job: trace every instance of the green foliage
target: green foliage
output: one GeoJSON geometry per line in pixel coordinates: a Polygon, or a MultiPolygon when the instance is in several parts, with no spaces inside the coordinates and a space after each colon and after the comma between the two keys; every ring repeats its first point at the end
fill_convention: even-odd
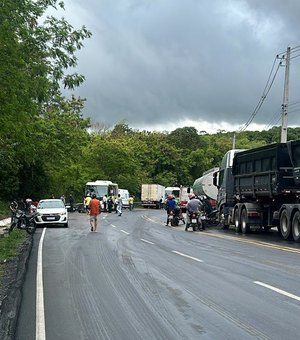
{"type": "Polygon", "coordinates": [[[38,197],[47,193],[55,184],[53,179],[58,177],[55,169],[59,169],[69,166],[79,158],[81,153],[81,147],[82,138],[87,141],[89,121],[82,118],[80,113],[83,107],[83,100],[73,97],[69,100],[61,95],[61,83],[67,89],[73,89],[81,84],[85,76],[70,72],[70,68],[74,68],[77,64],[76,51],[82,48],[84,39],[88,38],[92,35],[84,26],[77,31],[63,18],[57,18],[44,15],[49,8],[64,7],[63,3],[56,0],[34,0],[23,1],[7,0],[1,2],[0,51],[0,159],[2,166],[0,170],[0,183],[1,187],[0,198],[7,198],[11,199],[16,196],[22,197],[32,195],[38,197]]]}
{"type": "Polygon", "coordinates": [[[9,237],[0,237],[0,263],[11,258],[18,256],[20,253],[20,247],[22,244],[26,239],[27,235],[26,231],[18,229],[14,229],[8,236],[9,237]]]}

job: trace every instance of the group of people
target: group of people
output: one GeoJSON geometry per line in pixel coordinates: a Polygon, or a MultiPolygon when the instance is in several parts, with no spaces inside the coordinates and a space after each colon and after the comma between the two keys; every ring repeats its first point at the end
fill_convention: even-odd
{"type": "MultiPolygon", "coordinates": [[[[190,195],[189,193],[189,200],[186,206],[186,230],[187,230],[190,224],[190,216],[194,213],[198,213],[208,208],[204,205],[207,204],[206,202],[195,195],[195,194],[191,193],[190,195]]],[[[165,204],[165,208],[167,211],[167,219],[166,226],[170,225],[169,224],[169,215],[171,210],[173,210],[175,214],[181,215],[182,213],[177,201],[176,200],[174,195],[171,194],[167,196],[167,200],[165,204]]]]}

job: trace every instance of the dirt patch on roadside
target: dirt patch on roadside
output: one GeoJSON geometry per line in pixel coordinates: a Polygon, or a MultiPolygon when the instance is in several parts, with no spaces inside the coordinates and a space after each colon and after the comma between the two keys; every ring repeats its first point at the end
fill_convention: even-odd
{"type": "Polygon", "coordinates": [[[20,255],[5,262],[0,264],[0,305],[0,339],[10,340],[14,339],[15,331],[17,323],[17,319],[21,301],[21,292],[26,273],[27,265],[32,246],[32,237],[28,237],[22,244],[20,248],[20,255]]]}

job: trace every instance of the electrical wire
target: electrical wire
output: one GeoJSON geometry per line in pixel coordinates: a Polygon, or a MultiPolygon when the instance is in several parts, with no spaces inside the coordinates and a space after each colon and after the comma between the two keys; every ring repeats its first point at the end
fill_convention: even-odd
{"type": "MultiPolygon", "coordinates": [[[[283,52],[278,54],[277,54],[274,60],[268,79],[262,95],[259,101],[254,110],[243,127],[240,128],[238,132],[240,132],[245,131],[247,127],[248,127],[255,117],[259,111],[269,92],[274,82],[280,66],[283,66],[283,61],[287,60],[286,59],[286,51],[283,52]],[[275,66],[276,60],[280,60],[278,64],[277,68],[270,84],[269,83],[275,66]]],[[[278,114],[277,112],[272,118],[271,122],[266,126],[271,127],[277,125],[281,118],[281,112],[279,118],[277,118],[278,114]],[[276,119],[276,123],[274,124],[275,119],[276,119]]],[[[300,45],[299,45],[290,49],[290,54],[295,53],[300,51],[300,45]]],[[[300,54],[295,55],[289,57],[292,59],[296,58],[300,56],[300,54]]],[[[300,101],[297,102],[289,104],[289,107],[295,105],[300,102],[300,101]]],[[[290,111],[290,113],[292,112],[299,111],[296,109],[292,111],[290,111]]]]}
{"type": "Polygon", "coordinates": [[[250,124],[253,120],[260,109],[265,100],[267,96],[270,91],[273,84],[277,75],[280,65],[281,67],[282,61],[279,62],[277,66],[277,68],[274,75],[273,76],[271,82],[270,81],[271,77],[275,67],[276,61],[277,59],[278,61],[278,55],[277,55],[274,60],[267,82],[263,91],[263,93],[259,101],[254,110],[247,121],[244,126],[239,129],[239,132],[245,131],[245,130],[250,124]]]}

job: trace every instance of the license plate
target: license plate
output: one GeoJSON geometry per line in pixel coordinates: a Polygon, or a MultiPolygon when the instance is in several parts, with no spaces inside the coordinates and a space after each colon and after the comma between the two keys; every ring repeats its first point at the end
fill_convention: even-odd
{"type": "Polygon", "coordinates": [[[53,216],[49,217],[47,217],[47,220],[55,220],[55,217],[53,216]]]}
{"type": "Polygon", "coordinates": [[[197,219],[192,219],[192,223],[197,223],[197,219]]]}

